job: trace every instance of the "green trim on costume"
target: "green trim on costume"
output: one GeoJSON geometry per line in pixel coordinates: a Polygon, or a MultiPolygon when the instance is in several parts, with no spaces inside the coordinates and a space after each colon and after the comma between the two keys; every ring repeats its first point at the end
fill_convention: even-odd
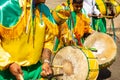
{"type": "Polygon", "coordinates": [[[41,13],[44,13],[47,18],[53,23],[55,23],[55,22],[52,15],[51,14],[50,9],[43,3],[42,3],[38,5],[38,8],[41,13]]]}
{"type": "Polygon", "coordinates": [[[106,22],[105,18],[92,18],[92,28],[97,31],[105,33],[107,32],[106,26],[106,22]]]}
{"type": "Polygon", "coordinates": [[[71,13],[71,17],[69,17],[67,21],[68,27],[70,30],[73,30],[76,24],[76,14],[73,10],[71,13]]]}
{"type": "Polygon", "coordinates": [[[16,25],[16,24],[18,21],[22,13],[22,10],[19,4],[19,0],[1,0],[0,5],[0,24],[1,24],[6,27],[8,28],[12,26],[16,25]]]}
{"type": "MultiPolygon", "coordinates": [[[[24,76],[23,74],[24,80],[36,80],[41,78],[40,74],[42,70],[42,63],[39,62],[35,64],[28,67],[22,67],[22,69],[24,76]]],[[[16,80],[14,76],[10,73],[9,69],[7,69],[3,71],[0,71],[0,80],[16,80]]]]}
{"type": "Polygon", "coordinates": [[[42,63],[38,62],[37,64],[27,67],[22,67],[23,72],[24,76],[24,80],[29,80],[29,79],[33,80],[40,79],[41,78],[40,74],[42,70],[42,63]]]}
{"type": "MultiPolygon", "coordinates": [[[[70,30],[74,29],[74,28],[76,24],[76,17],[77,13],[74,11],[73,12],[72,10],[71,15],[68,19],[67,21],[68,27],[70,30]]],[[[82,13],[87,17],[88,17],[86,12],[83,8],[82,10],[81,8],[80,13],[82,13]]]]}
{"type": "Polygon", "coordinates": [[[54,48],[53,46],[53,51],[55,54],[58,50],[58,46],[60,42],[58,38],[56,37],[55,36],[54,48]]]}

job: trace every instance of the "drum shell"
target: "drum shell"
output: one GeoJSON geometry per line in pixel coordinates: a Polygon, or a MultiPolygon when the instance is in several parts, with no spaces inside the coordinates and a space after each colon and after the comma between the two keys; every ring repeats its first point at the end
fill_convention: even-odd
{"type": "Polygon", "coordinates": [[[106,5],[103,0],[96,0],[96,4],[98,8],[103,15],[106,15],[107,11],[106,10],[106,5]]]}
{"type": "Polygon", "coordinates": [[[112,3],[115,8],[116,13],[115,16],[116,18],[120,13],[120,5],[117,1],[113,0],[109,1],[111,2],[111,5],[112,3]]]}
{"type": "MultiPolygon", "coordinates": [[[[69,76],[64,73],[62,78],[61,76],[57,78],[59,79],[58,80],[80,80],[78,79],[83,80],[87,80],[85,79],[92,80],[96,80],[99,72],[99,67],[98,62],[96,58],[92,53],[91,51],[85,48],[79,48],[71,46],[66,46],[68,47],[65,47],[58,51],[55,56],[53,60],[52,65],[62,65],[62,64],[64,60],[68,60],[71,61],[74,67],[74,74],[73,74],[69,76]],[[79,77],[72,77],[74,76],[78,75],[77,76],[79,77]],[[83,57],[80,56],[84,56],[84,60],[83,57]],[[88,63],[87,64],[87,65],[84,64],[88,63]],[[83,75],[86,74],[88,75],[83,75]],[[85,63],[84,61],[85,59],[85,63]],[[77,65],[77,69],[76,67],[77,65]],[[84,69],[86,70],[83,70],[84,69]]],[[[63,69],[60,69],[60,71],[57,70],[57,68],[53,68],[54,74],[60,74],[60,72],[65,72],[61,70],[63,69]]]]}
{"type": "Polygon", "coordinates": [[[96,0],[96,4],[98,8],[103,15],[105,15],[105,17],[110,19],[116,17],[120,14],[120,5],[117,1],[113,0],[108,1],[104,0],[96,0]],[[111,7],[113,11],[110,10],[111,7]]]}
{"type": "Polygon", "coordinates": [[[84,41],[84,46],[88,48],[94,48],[98,51],[97,52],[93,52],[93,54],[95,54],[98,60],[100,70],[101,69],[103,69],[108,67],[112,65],[115,60],[117,53],[117,46],[112,37],[105,33],[96,32],[86,38],[85,43],[84,41]]]}

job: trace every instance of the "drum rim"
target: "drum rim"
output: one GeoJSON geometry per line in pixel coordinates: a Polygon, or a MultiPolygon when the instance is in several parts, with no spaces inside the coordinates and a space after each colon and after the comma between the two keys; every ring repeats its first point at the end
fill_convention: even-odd
{"type": "Polygon", "coordinates": [[[86,46],[86,44],[90,44],[88,42],[90,39],[92,37],[95,35],[96,37],[96,34],[101,34],[106,36],[110,38],[113,43],[113,44],[115,51],[114,49],[112,57],[110,57],[111,60],[108,59],[108,60],[102,63],[99,62],[99,60],[98,60],[100,69],[103,69],[104,66],[105,68],[111,66],[109,65],[113,65],[112,64],[115,60],[117,53],[117,46],[113,39],[112,38],[112,37],[105,33],[98,32],[94,32],[96,33],[91,34],[91,36],[87,36],[89,37],[85,39],[87,40],[84,42],[84,46],[86,46]],[[86,41],[87,41],[87,42],[86,43],[86,41]],[[107,65],[108,65],[108,66],[107,67],[107,65]]]}
{"type": "MultiPolygon", "coordinates": [[[[91,67],[88,65],[90,65],[90,61],[89,61],[87,56],[83,50],[80,49],[82,48],[75,46],[71,46],[79,49],[82,51],[82,55],[86,58],[85,59],[87,62],[88,63],[87,66],[88,67],[86,79],[89,79],[91,67]]],[[[97,73],[98,72],[97,74],[96,72],[96,76],[95,77],[93,77],[97,79],[99,72],[99,65],[98,65],[97,69],[98,67],[97,71],[98,69],[97,73]]],[[[54,60],[54,59],[56,55],[55,55],[52,61],[52,65],[54,60]]],[[[66,46],[62,48],[68,47],[72,47],[70,46],[66,46]]],[[[98,64],[97,58],[96,61],[98,64]]],[[[90,53],[93,55],[95,54],[90,53]]],[[[86,49],[85,47],[84,49],[86,49]]],[[[60,48],[60,50],[61,50],[61,49],[60,48]]],[[[87,50],[88,50],[88,49],[87,48],[87,50]]],[[[89,51],[90,51],[90,50],[89,49],[89,51]]],[[[58,50],[58,52],[59,52],[59,51],[58,50]]],[[[95,57],[95,56],[94,55],[94,57],[95,57]]]]}

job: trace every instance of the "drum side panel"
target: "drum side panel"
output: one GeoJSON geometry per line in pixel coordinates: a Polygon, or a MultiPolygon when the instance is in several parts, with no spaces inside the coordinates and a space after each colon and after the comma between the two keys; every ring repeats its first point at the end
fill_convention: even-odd
{"type": "Polygon", "coordinates": [[[102,1],[104,0],[96,0],[96,5],[97,3],[98,8],[103,15],[106,15],[107,11],[106,13],[106,6],[104,2],[102,1]]]}
{"type": "Polygon", "coordinates": [[[99,66],[98,61],[95,56],[90,50],[86,49],[83,48],[82,51],[84,52],[87,57],[89,64],[89,75],[87,79],[90,80],[96,80],[98,76],[99,72],[99,66]]]}
{"type": "Polygon", "coordinates": [[[120,14],[120,5],[117,1],[113,0],[110,1],[113,6],[115,7],[115,12],[116,10],[115,14],[115,18],[116,17],[120,14]]]}

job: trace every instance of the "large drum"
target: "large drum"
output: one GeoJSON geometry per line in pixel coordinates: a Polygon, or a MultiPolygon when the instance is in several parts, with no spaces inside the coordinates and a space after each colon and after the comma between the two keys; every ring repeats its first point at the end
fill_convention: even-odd
{"type": "Polygon", "coordinates": [[[88,48],[94,48],[98,51],[97,52],[93,52],[93,54],[95,54],[98,59],[99,64],[100,68],[101,69],[109,67],[115,60],[116,55],[117,51],[117,47],[115,42],[114,41],[112,37],[107,34],[98,32],[96,32],[86,38],[85,43],[84,41],[84,46],[86,46],[88,48]]]}
{"type": "Polygon", "coordinates": [[[97,77],[99,72],[99,67],[98,62],[96,58],[91,51],[85,48],[81,48],[81,49],[74,46],[68,46],[66,47],[65,47],[58,51],[58,52],[53,59],[52,66],[53,64],[53,67],[54,75],[61,74],[63,74],[63,76],[60,76],[56,78],[59,80],[87,80],[85,79],[90,80],[96,80],[97,77]]]}
{"type": "Polygon", "coordinates": [[[110,19],[115,17],[119,15],[120,13],[120,5],[117,1],[113,0],[96,0],[96,5],[97,3],[98,8],[102,14],[106,16],[106,18],[110,18],[110,19]]]}

